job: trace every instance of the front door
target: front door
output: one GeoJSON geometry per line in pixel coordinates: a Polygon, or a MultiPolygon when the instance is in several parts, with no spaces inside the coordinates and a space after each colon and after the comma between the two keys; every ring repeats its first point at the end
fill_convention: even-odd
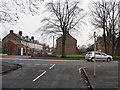
{"type": "Polygon", "coordinates": [[[17,55],[21,55],[21,48],[17,48],[17,55]]]}

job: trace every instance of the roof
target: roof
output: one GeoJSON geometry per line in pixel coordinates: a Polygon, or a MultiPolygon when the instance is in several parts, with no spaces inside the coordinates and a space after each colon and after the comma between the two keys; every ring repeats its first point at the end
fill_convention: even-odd
{"type": "Polygon", "coordinates": [[[21,40],[33,43],[39,44],[39,41],[37,40],[33,40],[29,38],[24,37],[26,36],[21,36],[17,34],[13,34],[16,36],[21,40]]]}
{"type": "MultiPolygon", "coordinates": [[[[77,41],[75,38],[68,33],[65,35],[68,35],[72,38],[77,41]]],[[[62,38],[63,35],[57,39],[58,41],[61,37],[62,38]]]]}
{"type": "Polygon", "coordinates": [[[23,36],[13,33],[13,34],[21,40],[32,43],[41,45],[38,40],[33,40],[29,38],[27,38],[24,36],[23,36]]]}
{"type": "Polygon", "coordinates": [[[19,42],[15,40],[9,40],[12,42],[17,45],[24,45],[19,42]]]}
{"type": "MultiPolygon", "coordinates": [[[[20,40],[32,43],[42,45],[42,44],[38,42],[40,41],[36,40],[33,40],[29,38],[27,38],[24,36],[18,35],[20,34],[12,33],[14,35],[20,39],[20,40]]],[[[3,41],[9,34],[5,36],[2,40],[3,41]]]]}

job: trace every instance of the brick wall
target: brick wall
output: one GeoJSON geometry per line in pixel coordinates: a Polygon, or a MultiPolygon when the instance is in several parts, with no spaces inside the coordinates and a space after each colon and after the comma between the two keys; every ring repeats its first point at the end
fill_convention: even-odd
{"type": "MultiPolygon", "coordinates": [[[[73,38],[70,34],[67,34],[66,36],[65,49],[65,54],[67,55],[74,54],[78,54],[77,49],[77,40],[73,38]]],[[[57,39],[56,43],[57,45],[56,44],[56,49],[55,53],[57,54],[61,54],[62,48],[62,37],[61,37],[57,39]]]]}

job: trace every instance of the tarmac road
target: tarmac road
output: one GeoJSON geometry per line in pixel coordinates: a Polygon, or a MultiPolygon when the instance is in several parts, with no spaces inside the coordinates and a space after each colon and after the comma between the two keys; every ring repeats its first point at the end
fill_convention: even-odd
{"type": "Polygon", "coordinates": [[[81,61],[74,62],[76,61],[46,61],[26,60],[13,60],[9,62],[15,61],[13,62],[18,64],[20,64],[24,67],[18,69],[18,70],[13,71],[3,75],[2,78],[2,88],[88,88],[88,86],[85,81],[79,73],[78,71],[80,67],[79,63],[77,63],[81,61]]]}
{"type": "MultiPolygon", "coordinates": [[[[85,60],[52,60],[34,59],[24,59],[12,60],[8,59],[7,61],[12,62],[19,64],[21,64],[23,67],[17,70],[11,72],[2,76],[3,84],[3,88],[85,88],[89,89],[89,85],[87,84],[85,80],[79,72],[79,68],[84,67],[86,68],[87,72],[87,73],[91,78],[93,83],[92,83],[94,86],[94,82],[98,82],[96,84],[97,84],[98,88],[109,88],[111,85],[112,83],[112,87],[114,87],[118,88],[118,81],[117,83],[118,77],[118,63],[117,61],[107,62],[97,62],[96,65],[98,71],[97,72],[97,77],[99,73],[100,78],[96,77],[98,78],[92,78],[93,76],[93,70],[94,62],[88,62],[85,60]],[[99,82],[102,78],[100,77],[104,77],[106,74],[106,78],[108,78],[108,82],[106,84],[102,85],[102,83],[99,83],[99,82]],[[106,68],[111,69],[110,71],[105,72],[106,68]],[[112,73],[112,77],[109,77],[111,75],[112,73]],[[103,72],[104,74],[102,74],[103,72]],[[108,83],[109,82],[111,83],[108,83]]],[[[107,81],[102,80],[105,82],[107,81]]]]}

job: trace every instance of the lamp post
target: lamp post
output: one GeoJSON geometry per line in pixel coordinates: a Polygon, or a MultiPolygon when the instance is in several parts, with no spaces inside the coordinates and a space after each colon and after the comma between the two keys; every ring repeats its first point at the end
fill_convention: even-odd
{"type": "Polygon", "coordinates": [[[94,32],[94,77],[96,77],[96,32],[94,32]]]}

